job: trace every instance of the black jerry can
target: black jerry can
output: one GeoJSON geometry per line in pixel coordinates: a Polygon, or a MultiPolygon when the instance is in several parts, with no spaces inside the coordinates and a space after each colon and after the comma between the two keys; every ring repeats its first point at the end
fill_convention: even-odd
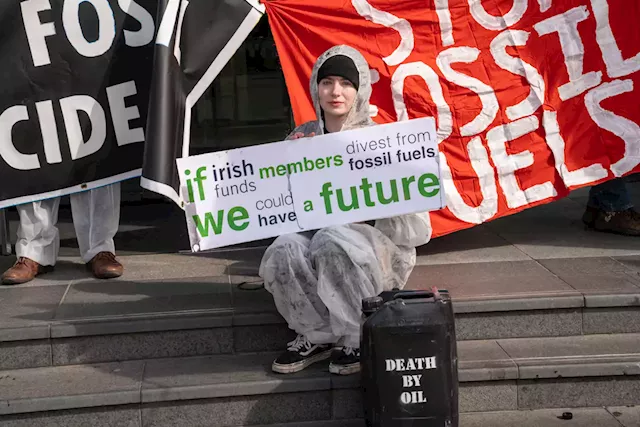
{"type": "Polygon", "coordinates": [[[454,316],[449,292],[433,288],[429,291],[395,291],[385,292],[379,296],[363,300],[363,312],[365,320],[362,327],[361,342],[361,363],[364,413],[367,427],[458,427],[458,368],[454,316]]]}

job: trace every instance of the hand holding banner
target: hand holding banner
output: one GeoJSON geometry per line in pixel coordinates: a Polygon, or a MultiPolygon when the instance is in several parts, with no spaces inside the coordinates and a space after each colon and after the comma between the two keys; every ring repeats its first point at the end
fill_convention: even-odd
{"type": "Polygon", "coordinates": [[[198,251],[325,227],[440,209],[444,206],[444,196],[440,184],[439,158],[436,139],[435,119],[423,118],[406,122],[376,126],[324,135],[184,158],[177,161],[192,250],[198,251]]]}

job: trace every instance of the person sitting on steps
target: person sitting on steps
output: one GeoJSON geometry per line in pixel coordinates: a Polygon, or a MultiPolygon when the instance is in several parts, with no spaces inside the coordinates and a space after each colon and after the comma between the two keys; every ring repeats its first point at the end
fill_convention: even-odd
{"type": "MultiPolygon", "coordinates": [[[[266,251],[261,262],[259,274],[264,280],[265,289],[273,295],[277,309],[298,336],[273,363],[271,368],[278,373],[290,373],[297,372],[316,362],[331,358],[329,369],[331,373],[345,375],[360,371],[360,350],[361,302],[363,298],[374,296],[394,288],[403,288],[416,262],[416,247],[426,244],[431,233],[428,213],[406,215],[375,221],[375,226],[361,223],[329,227],[316,231],[279,236],[266,251]]],[[[306,123],[295,129],[287,139],[294,139],[375,125],[369,114],[369,99],[372,91],[370,72],[367,62],[357,50],[347,46],[335,46],[321,55],[314,66],[310,83],[310,91],[318,120],[306,123]]]]}

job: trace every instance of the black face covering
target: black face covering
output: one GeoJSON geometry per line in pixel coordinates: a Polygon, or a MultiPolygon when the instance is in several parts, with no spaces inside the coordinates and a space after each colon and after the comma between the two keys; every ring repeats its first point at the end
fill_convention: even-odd
{"type": "Polygon", "coordinates": [[[336,76],[344,78],[351,82],[358,91],[360,82],[358,70],[352,59],[344,55],[335,55],[325,61],[318,71],[317,82],[318,83],[324,78],[331,76],[336,76]]]}

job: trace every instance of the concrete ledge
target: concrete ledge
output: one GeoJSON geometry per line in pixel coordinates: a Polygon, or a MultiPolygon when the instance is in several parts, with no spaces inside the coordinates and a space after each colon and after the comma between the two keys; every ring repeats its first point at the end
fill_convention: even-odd
{"type": "Polygon", "coordinates": [[[50,367],[0,372],[0,414],[12,414],[50,411],[131,404],[140,402],[140,386],[143,375],[144,362],[125,362],[67,367],[50,367]]]}
{"type": "Polygon", "coordinates": [[[350,420],[326,420],[320,421],[302,422],[279,424],[262,425],[252,426],[255,427],[365,427],[365,423],[363,419],[352,419],[350,420]]]}
{"type": "MultiPolygon", "coordinates": [[[[103,393],[14,400],[0,400],[0,415],[39,413],[50,411],[70,410],[134,404],[175,405],[182,402],[194,408],[202,402],[211,402],[217,399],[242,401],[266,398],[277,399],[281,396],[298,395],[306,393],[337,392],[341,389],[331,388],[329,377],[325,381],[311,380],[302,380],[285,386],[266,383],[235,383],[216,386],[206,385],[147,391],[141,396],[139,391],[126,390],[103,393]]],[[[596,383],[584,382],[586,378],[574,379],[569,378],[528,380],[461,382],[459,391],[460,407],[461,413],[523,409],[533,409],[553,406],[550,402],[556,394],[570,388],[573,393],[564,396],[561,406],[584,405],[583,398],[594,385],[602,392],[606,391],[609,384],[616,389],[616,395],[627,396],[623,402],[619,401],[616,396],[606,398],[606,393],[599,395],[596,406],[623,404],[638,404],[638,390],[640,379],[638,376],[602,377],[595,379],[596,383]],[[527,390],[528,394],[518,398],[519,390],[527,390]],[[586,385],[587,389],[580,391],[582,385],[586,385]],[[616,378],[622,378],[627,381],[620,381],[616,378]],[[541,399],[545,399],[543,403],[538,403],[541,399]],[[552,392],[545,391],[551,388],[552,392]]],[[[345,390],[354,390],[357,394],[360,389],[356,386],[345,390]]]]}
{"type": "Polygon", "coordinates": [[[51,338],[66,338],[87,336],[125,334],[132,333],[151,332],[228,327],[232,326],[232,310],[211,310],[212,311],[177,312],[146,315],[134,315],[118,317],[107,317],[100,319],[65,321],[67,322],[56,322],[51,324],[51,338]]]}
{"type": "MultiPolygon", "coordinates": [[[[13,323],[4,329],[0,323],[0,342],[33,340],[51,338],[65,338],[150,332],[170,331],[238,326],[276,325],[285,323],[270,301],[261,301],[257,299],[249,312],[246,307],[206,309],[114,315],[100,317],[45,321],[34,325],[25,322],[25,326],[13,323]]],[[[453,304],[455,313],[464,317],[490,315],[496,318],[503,316],[529,315],[552,316],[557,313],[565,313],[572,310],[576,313],[576,322],[582,324],[580,316],[585,317],[588,309],[628,310],[640,306],[640,294],[632,293],[583,294],[576,292],[543,292],[536,294],[501,296],[486,295],[470,298],[454,299],[453,304]]],[[[493,337],[492,335],[472,334],[466,339],[483,339],[493,337]]],[[[587,333],[607,333],[601,327],[600,332],[584,332],[587,333]]],[[[561,335],[567,335],[566,329],[561,335]]],[[[572,334],[581,332],[572,330],[572,334]]]]}
{"type": "Polygon", "coordinates": [[[604,408],[560,408],[556,409],[530,410],[491,412],[469,413],[461,414],[460,421],[460,427],[578,427],[634,427],[631,425],[625,425],[619,424],[613,416],[604,408]],[[574,417],[570,420],[564,420],[557,418],[565,412],[571,412],[574,417]]]}
{"type": "Polygon", "coordinates": [[[536,361],[518,360],[517,363],[519,371],[519,379],[537,379],[593,377],[640,375],[640,355],[630,355],[632,356],[608,357],[593,357],[586,360],[580,358],[559,361],[551,360],[540,360],[536,361]]]}
{"type": "Polygon", "coordinates": [[[330,378],[326,377],[283,380],[274,380],[239,382],[175,387],[168,388],[148,389],[142,390],[142,403],[146,403],[187,400],[215,398],[258,395],[276,393],[287,393],[311,391],[326,390],[331,389],[330,378]]]}
{"type": "Polygon", "coordinates": [[[107,393],[78,395],[68,396],[57,396],[42,398],[35,398],[5,401],[0,400],[0,415],[5,415],[26,413],[52,411],[93,407],[124,405],[140,402],[140,395],[138,391],[116,391],[107,393]]]}
{"type": "MultiPolygon", "coordinates": [[[[564,407],[552,409],[462,413],[460,417],[460,427],[570,427],[637,427],[639,408],[627,407],[588,408],[564,407]],[[573,420],[563,420],[558,418],[563,412],[572,412],[573,420]]],[[[50,413],[38,413],[0,417],[0,423],[11,425],[29,425],[29,427],[108,427],[117,426],[140,427],[148,420],[145,416],[143,420],[139,405],[130,405],[111,408],[83,409],[50,413]]],[[[366,427],[363,418],[338,419],[311,421],[300,421],[284,423],[254,425],[254,427],[366,427]]]]}
{"type": "Polygon", "coordinates": [[[22,341],[29,340],[38,340],[50,338],[50,326],[46,324],[42,325],[38,325],[10,328],[0,328],[0,342],[22,341]]]}
{"type": "Polygon", "coordinates": [[[585,294],[585,306],[588,308],[617,307],[639,307],[640,311],[640,293],[622,293],[618,294],[585,294]]]}
{"type": "MultiPolygon", "coordinates": [[[[532,410],[462,413],[460,417],[460,427],[467,427],[555,427],[582,427],[586,426],[593,427],[635,427],[637,422],[632,419],[626,420],[623,413],[618,411],[630,411],[627,407],[621,408],[612,407],[608,408],[565,408],[532,410]],[[572,412],[573,420],[563,420],[559,418],[564,412],[572,412]]],[[[350,420],[338,420],[296,423],[263,425],[254,427],[314,427],[365,427],[364,419],[352,419],[350,420]]]]}
{"type": "Polygon", "coordinates": [[[486,361],[460,362],[458,371],[459,377],[459,382],[501,381],[504,380],[515,380],[519,377],[517,364],[510,360],[498,361],[486,361]]]}
{"type": "MultiPolygon", "coordinates": [[[[325,362],[316,364],[304,371],[293,375],[279,375],[271,372],[270,365],[276,353],[255,354],[188,357],[133,362],[51,367],[5,371],[0,376],[0,414],[13,414],[132,404],[153,404],[234,398],[254,399],[258,395],[285,395],[359,389],[360,375],[342,377],[329,375],[325,362]]],[[[544,393],[547,388],[557,391],[570,388],[576,400],[570,402],[570,396],[563,397],[567,405],[581,405],[583,393],[577,393],[582,385],[604,391],[608,383],[629,402],[634,399],[640,404],[640,394],[634,394],[640,385],[640,342],[634,334],[598,336],[474,341],[460,343],[458,350],[461,411],[504,410],[539,407],[538,399],[552,399],[544,393]],[[517,390],[526,391],[533,400],[519,406],[515,403],[520,398],[517,390]]],[[[597,401],[609,405],[616,403],[603,397],[597,401]]]]}
{"type": "Polygon", "coordinates": [[[454,312],[458,314],[518,311],[541,310],[576,308],[584,307],[584,298],[582,294],[577,293],[555,294],[542,294],[538,296],[521,297],[519,296],[510,298],[490,296],[479,298],[457,300],[453,299],[453,304],[454,312]]]}
{"type": "Polygon", "coordinates": [[[573,378],[529,380],[518,380],[518,409],[537,409],[571,407],[600,407],[630,405],[638,405],[640,401],[640,376],[615,376],[613,377],[595,377],[573,378]]]}

